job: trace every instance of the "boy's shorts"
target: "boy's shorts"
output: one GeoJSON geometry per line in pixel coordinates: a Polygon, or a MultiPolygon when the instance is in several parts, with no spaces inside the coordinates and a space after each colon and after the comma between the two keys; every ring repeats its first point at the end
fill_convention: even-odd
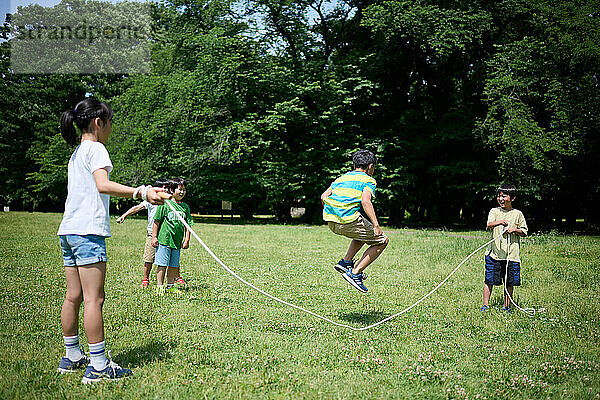
{"type": "Polygon", "coordinates": [[[158,248],[156,248],[155,255],[155,264],[158,266],[167,266],[177,268],[179,268],[180,253],[180,249],[176,249],[166,246],[159,244],[158,248]]]}
{"type": "Polygon", "coordinates": [[[105,237],[96,235],[60,235],[59,238],[63,256],[63,263],[65,267],[82,266],[107,261],[107,254],[105,241],[105,237]]]}
{"type": "MultiPolygon", "coordinates": [[[[489,285],[501,285],[506,275],[506,260],[496,260],[488,255],[485,258],[485,283],[489,285]]],[[[509,261],[509,267],[506,285],[511,286],[521,286],[520,267],[520,262],[509,261]]]]}
{"type": "Polygon", "coordinates": [[[376,235],[374,233],[374,228],[372,223],[366,218],[359,214],[358,220],[345,224],[333,222],[329,222],[328,225],[330,229],[333,233],[364,242],[369,245],[380,245],[385,243],[387,239],[386,234],[376,235]]]}
{"type": "Polygon", "coordinates": [[[144,248],[143,258],[143,262],[146,263],[154,263],[155,257],[155,253],[156,249],[152,246],[152,233],[148,231],[147,235],[144,248]]]}

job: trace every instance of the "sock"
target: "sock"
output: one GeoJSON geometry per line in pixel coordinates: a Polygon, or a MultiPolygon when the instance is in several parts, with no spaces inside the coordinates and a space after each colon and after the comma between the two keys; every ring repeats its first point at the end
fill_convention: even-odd
{"type": "Polygon", "coordinates": [[[64,356],[68,358],[72,361],[79,361],[83,356],[83,355],[79,346],[79,335],[70,336],[69,337],[63,336],[63,338],[66,350],[66,355],[64,356]]]}
{"type": "Polygon", "coordinates": [[[174,285],[172,282],[171,284],[167,284],[166,287],[168,289],[173,287],[174,285]]]}
{"type": "Polygon", "coordinates": [[[90,354],[90,362],[93,368],[98,371],[103,370],[107,364],[107,360],[105,352],[105,341],[93,344],[89,344],[90,354]]]}

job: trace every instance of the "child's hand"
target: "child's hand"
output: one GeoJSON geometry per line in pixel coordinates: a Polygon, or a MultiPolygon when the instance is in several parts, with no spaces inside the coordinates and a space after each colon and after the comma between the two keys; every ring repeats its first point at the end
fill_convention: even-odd
{"type": "Polygon", "coordinates": [[[383,232],[379,225],[375,226],[374,227],[374,235],[378,236],[383,234],[383,232]]]}
{"type": "Polygon", "coordinates": [[[509,225],[509,221],[507,220],[502,220],[498,222],[500,223],[498,224],[504,225],[502,226],[507,226],[509,225]]]}
{"type": "Polygon", "coordinates": [[[167,192],[166,192],[164,188],[155,188],[153,187],[148,189],[146,197],[147,201],[155,205],[160,205],[164,204],[164,199],[172,199],[172,196],[167,192]]]}
{"type": "Polygon", "coordinates": [[[512,227],[507,229],[507,233],[509,233],[510,234],[515,232],[516,230],[517,232],[517,228],[512,227]]]}
{"type": "Polygon", "coordinates": [[[189,248],[189,241],[184,240],[182,244],[182,249],[186,249],[189,248]]]}
{"type": "Polygon", "coordinates": [[[116,221],[116,222],[120,224],[121,223],[124,221],[124,216],[121,216],[117,218],[116,221]]]}
{"type": "Polygon", "coordinates": [[[154,237],[152,239],[152,246],[156,248],[157,248],[159,244],[157,239],[158,238],[154,237]]]}

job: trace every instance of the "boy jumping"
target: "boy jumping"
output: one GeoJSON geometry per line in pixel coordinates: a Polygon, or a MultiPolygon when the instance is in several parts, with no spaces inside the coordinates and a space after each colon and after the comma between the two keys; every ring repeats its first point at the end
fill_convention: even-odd
{"type": "Polygon", "coordinates": [[[368,150],[358,150],[352,157],[354,170],[347,173],[337,178],[321,196],[321,200],[324,207],[323,218],[333,233],[352,239],[346,254],[334,267],[350,284],[363,293],[368,291],[363,282],[364,277],[363,272],[381,253],[390,241],[383,232],[379,225],[371,199],[375,196],[376,181],[372,178],[376,162],[375,154],[368,150]],[[359,262],[355,265],[353,259],[365,243],[370,246],[363,254],[359,262]],[[361,206],[368,219],[363,217],[360,212],[361,206]]]}

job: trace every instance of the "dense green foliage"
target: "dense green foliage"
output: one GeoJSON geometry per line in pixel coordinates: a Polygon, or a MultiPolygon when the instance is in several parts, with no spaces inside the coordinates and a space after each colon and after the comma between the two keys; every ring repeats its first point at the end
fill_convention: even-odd
{"type": "Polygon", "coordinates": [[[188,201],[194,210],[215,208],[220,200],[229,200],[245,215],[267,210],[286,220],[291,205],[305,205],[307,221],[319,221],[319,195],[333,178],[349,167],[349,154],[361,147],[376,151],[380,162],[375,177],[378,182],[377,210],[396,225],[413,221],[447,225],[454,222],[482,224],[496,186],[505,180],[518,186],[521,194],[516,206],[540,226],[564,219],[570,224],[583,217],[588,228],[600,227],[600,170],[595,165],[600,152],[600,2],[534,0],[474,1],[397,0],[393,1],[248,0],[244,2],[167,0],[155,6],[151,73],[146,75],[26,76],[9,74],[9,42],[1,43],[2,83],[0,90],[3,161],[0,167],[15,191],[2,195],[2,201],[18,208],[59,209],[64,195],[64,166],[67,152],[56,133],[59,113],[89,92],[109,102],[117,113],[109,148],[115,167],[114,178],[123,183],[148,183],[161,176],[185,176],[190,182],[188,201]]]}
{"type": "MultiPolygon", "coordinates": [[[[145,234],[145,219],[128,219],[122,224],[112,224],[113,237],[107,240],[109,255],[104,312],[107,345],[117,363],[133,370],[133,375],[121,381],[82,386],[82,371],[61,377],[55,370],[64,353],[59,316],[66,288],[56,230],[61,218],[59,213],[0,213],[0,274],[10,281],[0,293],[0,398],[5,399],[302,399],[595,399],[600,397],[600,333],[598,329],[600,314],[597,284],[600,237],[536,234],[522,241],[523,284],[513,292],[520,306],[546,308],[546,313],[530,318],[516,311],[509,315],[501,312],[502,300],[500,288],[494,290],[489,313],[480,313],[483,275],[482,254],[471,257],[443,287],[409,312],[371,330],[356,332],[336,327],[273,301],[237,281],[214,262],[193,238],[190,248],[182,252],[181,269],[190,286],[182,298],[154,296],[154,275],[147,291],[139,287],[142,275],[141,257],[145,234]]],[[[344,252],[348,242],[321,226],[263,225],[230,225],[198,223],[193,228],[228,266],[259,288],[343,324],[359,327],[377,322],[413,304],[439,283],[464,257],[488,240],[488,234],[480,230],[460,234],[427,230],[387,229],[391,243],[369,270],[368,293],[363,295],[349,286],[331,266],[344,252]]],[[[80,339],[87,352],[87,341],[80,324],[80,339]]]]}

